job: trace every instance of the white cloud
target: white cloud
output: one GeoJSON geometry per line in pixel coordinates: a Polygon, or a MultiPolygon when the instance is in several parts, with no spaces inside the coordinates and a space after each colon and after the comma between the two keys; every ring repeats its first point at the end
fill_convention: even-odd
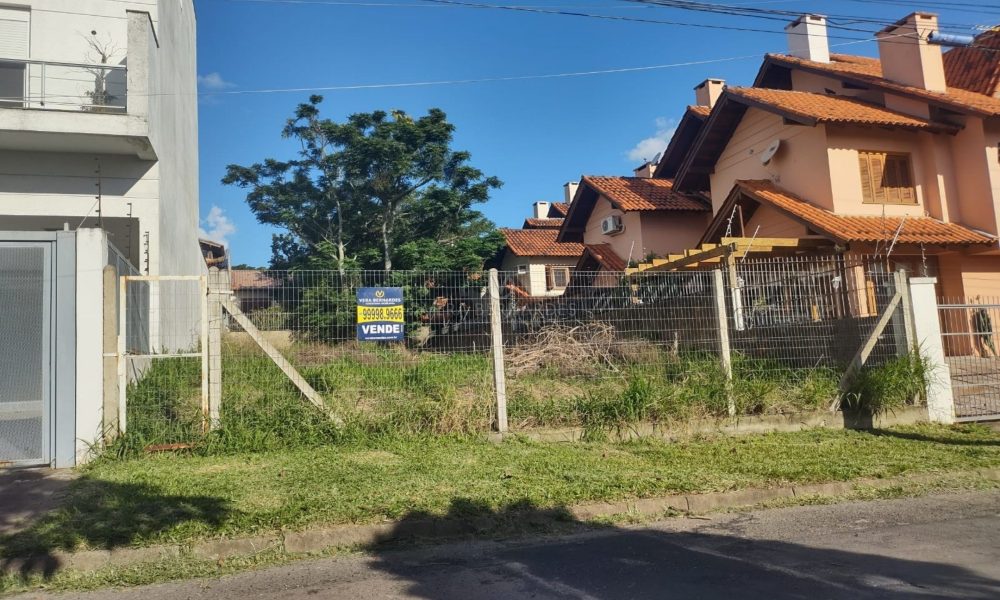
{"type": "Polygon", "coordinates": [[[204,75],[198,75],[198,86],[204,91],[212,91],[217,92],[236,87],[236,84],[225,80],[219,72],[214,72],[204,75]]]}
{"type": "Polygon", "coordinates": [[[667,146],[676,129],[676,120],[660,117],[655,120],[656,126],[656,133],[651,137],[646,138],[637,143],[632,149],[627,152],[628,159],[633,162],[640,162],[652,160],[656,155],[664,150],[667,146]]]}
{"type": "Polygon", "coordinates": [[[199,227],[199,233],[200,237],[221,243],[228,246],[230,236],[237,232],[237,228],[233,223],[224,213],[223,209],[213,204],[207,216],[203,219],[204,227],[199,227]]]}

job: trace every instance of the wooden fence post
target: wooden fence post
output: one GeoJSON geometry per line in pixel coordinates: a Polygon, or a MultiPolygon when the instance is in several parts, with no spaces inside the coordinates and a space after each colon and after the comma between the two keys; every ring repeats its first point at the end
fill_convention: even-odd
{"type": "MultiPolygon", "coordinates": [[[[729,326],[726,302],[726,291],[723,273],[719,268],[713,271],[714,288],[715,292],[719,348],[720,359],[726,381],[728,410],[730,416],[735,416],[736,412],[735,401],[731,390],[732,372],[731,350],[728,330],[729,326]]],[[[734,287],[735,292],[739,294],[739,290],[734,287]]]]}
{"type": "Polygon", "coordinates": [[[117,294],[118,290],[117,271],[113,266],[107,265],[103,271],[103,315],[102,328],[103,366],[102,435],[104,444],[110,444],[117,436],[119,427],[118,420],[118,383],[117,362],[118,346],[117,339],[118,317],[118,303],[117,294]]]}
{"type": "Polygon", "coordinates": [[[500,298],[499,291],[498,271],[490,268],[489,276],[490,322],[491,326],[494,384],[496,399],[497,416],[496,421],[497,431],[502,434],[507,432],[508,426],[506,384],[500,298]]]}

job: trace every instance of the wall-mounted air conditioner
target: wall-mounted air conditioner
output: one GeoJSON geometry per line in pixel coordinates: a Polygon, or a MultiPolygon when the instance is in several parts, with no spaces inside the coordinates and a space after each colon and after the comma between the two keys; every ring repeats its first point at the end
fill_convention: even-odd
{"type": "Polygon", "coordinates": [[[601,223],[601,229],[603,234],[610,235],[621,233],[624,229],[621,216],[619,215],[611,215],[603,219],[601,223]]]}

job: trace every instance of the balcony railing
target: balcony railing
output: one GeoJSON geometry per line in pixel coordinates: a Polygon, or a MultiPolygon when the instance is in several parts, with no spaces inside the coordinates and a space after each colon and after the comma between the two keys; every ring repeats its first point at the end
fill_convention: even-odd
{"type": "Polygon", "coordinates": [[[127,69],[125,65],[83,64],[0,58],[0,108],[37,109],[109,113],[125,113],[127,109],[127,69]]]}

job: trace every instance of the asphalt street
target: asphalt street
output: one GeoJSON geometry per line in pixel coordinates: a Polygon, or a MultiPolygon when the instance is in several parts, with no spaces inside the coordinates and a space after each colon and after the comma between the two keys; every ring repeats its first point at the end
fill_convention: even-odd
{"type": "MultiPolygon", "coordinates": [[[[208,598],[223,600],[266,600],[397,598],[452,600],[528,598],[539,599],[713,599],[800,598],[805,599],[1000,598],[1000,491],[929,496],[924,498],[803,507],[717,515],[707,518],[679,518],[641,526],[612,528],[558,537],[502,542],[466,542],[419,549],[396,549],[336,558],[304,561],[287,566],[208,580],[189,581],[138,588],[57,596],[65,599],[154,600],[208,598]]],[[[47,598],[45,594],[28,594],[26,598],[47,598]]]]}

